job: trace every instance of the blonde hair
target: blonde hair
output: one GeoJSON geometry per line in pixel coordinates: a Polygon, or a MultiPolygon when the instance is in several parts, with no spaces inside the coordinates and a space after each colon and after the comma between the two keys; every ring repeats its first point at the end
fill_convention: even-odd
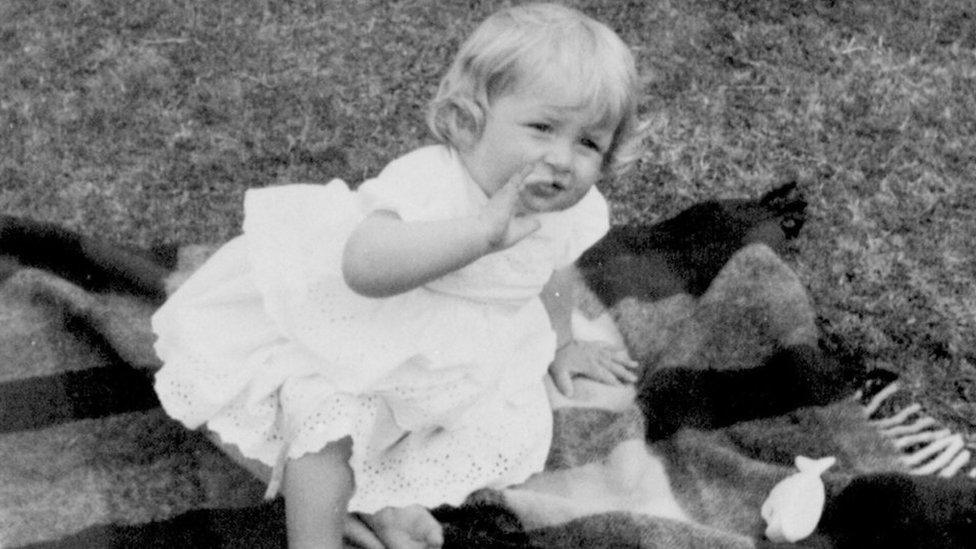
{"type": "Polygon", "coordinates": [[[469,136],[480,136],[492,101],[534,79],[555,77],[557,82],[572,82],[578,86],[582,107],[597,114],[593,121],[594,125],[616,123],[612,141],[604,158],[604,171],[619,175],[625,172],[637,158],[640,138],[637,120],[638,83],[634,58],[627,46],[610,28],[574,9],[554,4],[529,4],[501,10],[483,21],[461,47],[430,105],[427,118],[428,126],[437,139],[461,150],[469,136]]]}

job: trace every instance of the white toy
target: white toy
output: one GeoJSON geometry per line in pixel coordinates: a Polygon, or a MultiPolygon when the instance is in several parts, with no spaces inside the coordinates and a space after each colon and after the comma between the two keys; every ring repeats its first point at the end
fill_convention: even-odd
{"type": "Polygon", "coordinates": [[[809,536],[815,529],[823,512],[826,496],[821,476],[824,472],[836,463],[836,458],[831,456],[819,459],[813,459],[797,455],[795,462],[798,472],[793,474],[782,480],[773,487],[761,508],[761,514],[767,525],[765,533],[768,539],[777,542],[795,542],[809,536]]]}

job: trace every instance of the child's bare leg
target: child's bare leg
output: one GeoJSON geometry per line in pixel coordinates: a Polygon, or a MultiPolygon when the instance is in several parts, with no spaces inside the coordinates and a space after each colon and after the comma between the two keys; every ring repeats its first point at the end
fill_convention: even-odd
{"type": "MultiPolygon", "coordinates": [[[[409,535],[411,519],[406,518],[416,516],[420,518],[417,524],[419,539],[429,539],[431,548],[439,546],[442,540],[440,525],[427,510],[417,506],[415,511],[412,507],[400,509],[387,508],[374,515],[357,515],[349,514],[345,516],[343,529],[347,544],[364,549],[375,549],[400,548],[396,543],[403,543],[404,532],[408,532],[405,539],[412,539],[409,535]],[[407,523],[406,527],[398,527],[402,523],[407,523]],[[428,532],[432,537],[425,537],[428,532]]],[[[223,443],[216,434],[208,430],[206,434],[214,444],[227,454],[235,462],[261,480],[267,483],[271,476],[271,468],[262,462],[245,457],[235,446],[223,443]]],[[[347,463],[348,458],[347,454],[343,463],[347,463]]]]}
{"type": "Polygon", "coordinates": [[[285,502],[288,544],[291,549],[315,548],[338,549],[343,548],[343,539],[348,503],[354,488],[352,471],[348,463],[351,453],[351,441],[348,437],[329,444],[319,452],[288,461],[286,465],[283,483],[285,502]]]}

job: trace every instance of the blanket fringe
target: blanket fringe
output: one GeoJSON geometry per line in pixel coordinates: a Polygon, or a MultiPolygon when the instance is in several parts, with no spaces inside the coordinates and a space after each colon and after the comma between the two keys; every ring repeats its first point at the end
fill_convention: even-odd
{"type": "Polygon", "coordinates": [[[954,477],[961,473],[976,480],[976,469],[971,462],[976,448],[959,433],[954,433],[934,418],[926,414],[921,404],[896,402],[896,397],[902,388],[895,373],[885,370],[872,371],[868,380],[855,397],[863,406],[863,411],[870,424],[893,443],[897,449],[903,452],[902,461],[913,475],[933,475],[946,478],[954,477]]]}

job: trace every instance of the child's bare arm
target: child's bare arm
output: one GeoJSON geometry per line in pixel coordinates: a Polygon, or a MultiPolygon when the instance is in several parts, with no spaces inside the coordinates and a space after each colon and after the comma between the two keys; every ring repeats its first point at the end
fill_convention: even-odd
{"type": "Polygon", "coordinates": [[[572,268],[566,268],[555,272],[540,296],[550,316],[553,328],[557,335],[557,351],[550,369],[550,373],[557,388],[565,395],[571,397],[573,392],[572,377],[577,374],[609,384],[632,383],[638,379],[633,371],[638,365],[629,356],[626,350],[597,342],[575,341],[572,331],[572,312],[575,302],[575,279],[572,268]]]}
{"type": "Polygon", "coordinates": [[[503,187],[496,192],[478,215],[441,221],[409,222],[401,220],[392,212],[379,211],[366,218],[354,231],[346,243],[342,265],[343,275],[348,285],[356,292],[369,297],[384,297],[398,294],[418,287],[432,280],[465,266],[488,253],[509,247],[538,229],[538,220],[519,216],[519,193],[530,170],[530,166],[513,176],[503,187]]]}
{"type": "Polygon", "coordinates": [[[575,289],[572,268],[566,268],[555,271],[543,289],[540,297],[549,315],[552,326],[557,336],[557,348],[561,348],[573,340],[571,317],[575,299],[575,289]]]}
{"type": "Polygon", "coordinates": [[[466,265],[489,252],[489,239],[487,229],[474,217],[432,222],[403,222],[391,212],[377,212],[363,221],[350,237],[345,247],[342,267],[345,281],[356,292],[369,297],[385,297],[405,292],[466,265]]]}

